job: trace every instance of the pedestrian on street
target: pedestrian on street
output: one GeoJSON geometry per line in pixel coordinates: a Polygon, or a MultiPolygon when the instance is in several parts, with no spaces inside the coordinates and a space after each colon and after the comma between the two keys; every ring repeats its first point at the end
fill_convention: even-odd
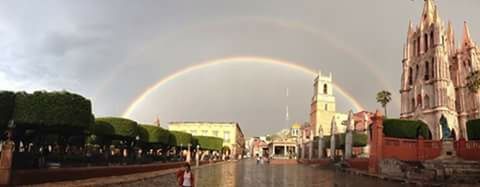
{"type": "Polygon", "coordinates": [[[258,165],[260,161],[260,159],[259,154],[256,154],[256,164],[258,165]]]}
{"type": "Polygon", "coordinates": [[[194,176],[191,170],[190,164],[186,163],[183,169],[178,170],[176,173],[177,180],[180,187],[194,187],[194,176]]]}

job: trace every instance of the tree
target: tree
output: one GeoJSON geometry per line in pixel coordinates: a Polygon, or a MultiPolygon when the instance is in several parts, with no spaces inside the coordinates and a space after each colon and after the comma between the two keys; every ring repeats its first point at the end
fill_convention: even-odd
{"type": "MultiPolygon", "coordinates": [[[[473,93],[477,93],[480,88],[480,71],[477,70],[470,73],[467,77],[467,85],[466,85],[469,90],[473,93]]],[[[478,97],[474,97],[474,102],[477,103],[478,103],[478,97]]]]}
{"type": "Polygon", "coordinates": [[[383,91],[378,92],[376,98],[377,102],[381,104],[384,109],[385,113],[385,116],[387,116],[387,107],[386,109],[387,104],[391,101],[391,93],[385,90],[381,90],[383,91]]]}
{"type": "Polygon", "coordinates": [[[480,88],[480,71],[473,71],[475,72],[471,72],[467,77],[467,85],[466,85],[468,89],[472,92],[477,93],[480,88]]]}

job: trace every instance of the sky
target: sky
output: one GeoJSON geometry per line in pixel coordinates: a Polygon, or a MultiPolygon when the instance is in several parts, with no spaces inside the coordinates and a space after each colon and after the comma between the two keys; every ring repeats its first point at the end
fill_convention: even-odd
{"type": "MultiPolygon", "coordinates": [[[[92,101],[95,116],[122,116],[131,104],[149,88],[159,81],[167,77],[171,78],[148,94],[127,116],[141,123],[152,123],[158,117],[165,128],[170,121],[238,121],[246,136],[256,136],[278,131],[294,122],[302,123],[309,120],[310,104],[313,92],[313,75],[284,65],[259,63],[252,60],[201,67],[175,77],[170,75],[192,66],[220,59],[236,57],[254,57],[276,59],[305,67],[314,71],[331,72],[335,83],[356,99],[366,110],[373,111],[380,108],[375,99],[375,94],[381,90],[389,90],[393,95],[393,100],[387,108],[391,116],[399,116],[399,95],[402,53],[409,19],[418,24],[424,1],[396,0],[365,0],[361,1],[343,0],[328,1],[322,0],[292,1],[288,0],[190,1],[107,0],[103,1],[85,0],[39,1],[5,0],[0,3],[0,90],[26,91],[45,90],[65,90],[81,94],[92,101]],[[287,104],[289,108],[289,122],[284,118],[287,104]],[[288,87],[289,97],[285,92],[288,87]]],[[[468,21],[473,40],[480,41],[480,0],[436,0],[443,21],[452,20],[457,39],[461,38],[463,21],[468,21]]],[[[334,90],[337,100],[337,112],[346,112],[354,107],[349,100],[334,90]]]]}

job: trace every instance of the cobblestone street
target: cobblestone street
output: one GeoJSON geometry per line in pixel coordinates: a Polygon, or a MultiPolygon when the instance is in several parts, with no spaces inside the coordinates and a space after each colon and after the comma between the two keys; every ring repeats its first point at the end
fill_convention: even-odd
{"type": "MultiPolygon", "coordinates": [[[[217,186],[221,187],[236,186],[254,187],[273,186],[297,187],[312,186],[322,186],[327,187],[331,186],[350,187],[356,187],[365,186],[370,187],[385,186],[394,187],[403,185],[399,183],[395,183],[358,176],[342,174],[337,174],[331,170],[327,170],[300,165],[256,165],[254,161],[248,160],[226,163],[203,167],[200,169],[195,169],[193,173],[197,176],[196,187],[213,187],[217,186]]],[[[177,186],[174,174],[168,174],[152,179],[121,185],[124,186],[177,186]]]]}

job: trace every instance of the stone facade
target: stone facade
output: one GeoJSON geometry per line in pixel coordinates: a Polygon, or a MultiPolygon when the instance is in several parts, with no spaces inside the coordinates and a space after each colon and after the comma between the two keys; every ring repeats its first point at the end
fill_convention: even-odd
{"type": "Polygon", "coordinates": [[[448,125],[451,129],[455,129],[456,137],[467,137],[465,124],[468,119],[478,118],[479,109],[479,93],[471,92],[467,87],[467,77],[471,72],[479,70],[480,64],[480,51],[477,45],[472,41],[467,24],[464,23],[463,40],[459,46],[455,45],[454,32],[451,23],[445,24],[439,15],[438,9],[432,0],[425,0],[421,21],[416,27],[410,21],[407,37],[407,41],[404,47],[404,52],[402,64],[403,70],[401,81],[401,119],[414,119],[421,120],[427,123],[432,134],[433,139],[441,139],[442,134],[439,122],[442,115],[447,119],[448,125]]]}
{"type": "MultiPolygon", "coordinates": [[[[317,136],[320,134],[326,135],[330,135],[331,129],[331,119],[335,116],[337,122],[342,122],[347,119],[347,115],[342,113],[336,113],[336,100],[333,94],[332,76],[331,72],[328,76],[322,76],[321,72],[319,72],[314,82],[314,95],[312,99],[310,118],[310,123],[312,127],[312,135],[317,136]]],[[[342,125],[338,125],[337,133],[345,132],[346,127],[342,125]]]]}

